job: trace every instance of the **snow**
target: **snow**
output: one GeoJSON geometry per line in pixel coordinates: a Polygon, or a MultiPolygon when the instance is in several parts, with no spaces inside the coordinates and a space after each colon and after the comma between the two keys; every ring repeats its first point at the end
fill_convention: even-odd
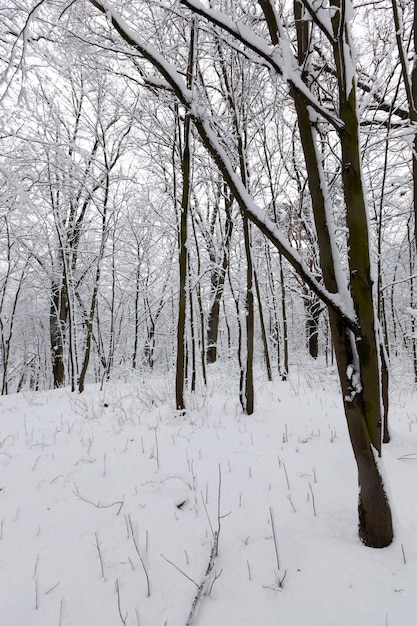
{"type": "Polygon", "coordinates": [[[397,383],[391,411],[391,443],[384,447],[384,463],[395,520],[395,541],[390,547],[379,551],[364,547],[357,538],[357,477],[334,372],[318,366],[309,367],[295,368],[289,382],[268,383],[259,372],[255,415],[242,416],[230,367],[209,367],[210,387],[188,397],[189,412],[182,417],[172,409],[173,393],[171,377],[141,377],[127,383],[115,382],[102,389],[91,385],[82,396],[63,390],[12,395],[0,399],[0,624],[26,626],[112,626],[119,624],[150,626],[178,626],[186,624],[196,593],[208,566],[214,537],[220,519],[218,555],[214,560],[211,594],[202,597],[194,622],[199,626],[276,626],[310,626],[366,624],[372,626],[413,624],[417,608],[417,503],[413,489],[417,471],[417,416],[413,409],[414,397],[397,383]],[[275,549],[271,519],[277,536],[275,549]]]}

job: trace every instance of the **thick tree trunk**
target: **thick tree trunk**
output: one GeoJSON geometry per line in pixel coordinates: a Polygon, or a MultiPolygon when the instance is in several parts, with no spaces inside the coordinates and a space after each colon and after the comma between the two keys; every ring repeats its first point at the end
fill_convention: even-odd
{"type": "MultiPolygon", "coordinates": [[[[381,476],[378,469],[376,456],[381,454],[382,435],[381,392],[381,374],[379,358],[379,344],[376,315],[376,306],[369,248],[368,217],[361,161],[355,81],[345,66],[351,62],[349,25],[341,20],[340,4],[335,0],[334,7],[339,10],[333,18],[333,26],[337,44],[335,52],[339,84],[340,104],[340,115],[345,127],[339,132],[342,155],[342,176],[348,233],[349,265],[350,279],[349,284],[355,310],[360,326],[360,336],[354,341],[353,358],[358,360],[359,389],[355,383],[350,394],[343,391],[343,382],[350,378],[345,374],[354,363],[343,363],[343,355],[338,355],[344,371],[339,370],[349,431],[358,468],[360,489],[359,502],[359,533],[365,544],[374,547],[384,547],[390,544],[393,538],[392,519],[381,476]]],[[[345,345],[343,354],[349,354],[345,345]]]]}
{"type": "Polygon", "coordinates": [[[354,358],[352,347],[356,342],[340,320],[336,318],[333,313],[329,313],[333,342],[342,390],[344,408],[351,442],[358,470],[359,493],[358,500],[359,524],[359,535],[366,546],[379,548],[385,547],[391,543],[393,535],[391,514],[381,475],[379,471],[377,457],[379,453],[372,443],[366,423],[366,408],[362,392],[356,386],[355,381],[346,373],[351,373],[351,364],[354,358]]]}
{"type": "MultiPolygon", "coordinates": [[[[335,57],[339,82],[340,114],[345,127],[339,132],[342,155],[342,175],[348,232],[350,288],[353,303],[360,327],[360,335],[354,337],[341,318],[329,311],[330,324],[349,433],[358,470],[359,488],[359,535],[366,545],[373,547],[384,547],[391,543],[393,536],[391,515],[376,457],[381,451],[381,428],[382,424],[380,374],[374,298],[369,252],[368,217],[362,179],[356,102],[355,83],[346,84],[347,76],[345,62],[350,62],[345,56],[350,44],[346,23],[340,23],[340,8],[335,1],[335,14],[333,26],[335,35],[335,57]]],[[[336,272],[338,266],[337,251],[332,237],[332,225],[328,222],[332,207],[328,206],[330,194],[325,195],[325,179],[316,145],[314,124],[307,106],[295,93],[294,98],[305,159],[318,240],[324,284],[329,291],[335,293],[343,289],[336,272]]],[[[308,50],[308,23],[302,20],[303,8],[296,0],[294,5],[297,24],[299,63],[304,63],[308,50]]]]}

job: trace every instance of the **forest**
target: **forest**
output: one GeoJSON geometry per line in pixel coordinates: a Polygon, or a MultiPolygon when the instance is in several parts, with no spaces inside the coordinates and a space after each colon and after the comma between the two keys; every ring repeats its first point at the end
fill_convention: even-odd
{"type": "Polygon", "coordinates": [[[417,383],[417,6],[408,0],[57,0],[12,0],[0,4],[0,466],[5,473],[0,479],[0,556],[13,564],[12,593],[0,592],[6,625],[206,625],[366,623],[371,626],[409,623],[417,608],[412,589],[417,577],[401,570],[417,552],[415,537],[417,505],[406,488],[415,478],[417,412],[412,402],[417,383]],[[340,563],[322,576],[319,557],[345,560],[353,578],[362,567],[361,611],[347,611],[344,622],[337,611],[352,586],[335,583],[335,595],[325,614],[320,607],[327,581],[340,575],[340,563]],[[309,588],[313,571],[298,585],[297,536],[288,539],[292,525],[306,542],[312,522],[316,582],[309,588]],[[83,576],[71,561],[71,553],[86,534],[95,550],[83,576]],[[384,572],[394,570],[401,582],[388,603],[384,572]],[[272,560],[274,582],[254,584],[267,559],[272,560]],[[366,588],[375,571],[380,578],[366,618],[366,588]],[[310,608],[296,617],[290,606],[302,598],[310,608]],[[251,529],[233,553],[240,525],[251,529]],[[163,530],[163,521],[171,516],[183,526],[163,530]],[[236,587],[249,599],[239,614],[236,587]],[[193,545],[172,558],[167,555],[186,541],[193,545]],[[27,570],[28,591],[21,592],[20,574],[27,570]],[[41,580],[42,564],[47,561],[50,583],[41,580]],[[123,558],[116,553],[122,540],[130,545],[123,558]],[[81,586],[89,589],[90,599],[80,599],[81,586]],[[282,565],[281,542],[289,555],[282,565]],[[257,495],[263,510],[255,515],[257,495]]]}

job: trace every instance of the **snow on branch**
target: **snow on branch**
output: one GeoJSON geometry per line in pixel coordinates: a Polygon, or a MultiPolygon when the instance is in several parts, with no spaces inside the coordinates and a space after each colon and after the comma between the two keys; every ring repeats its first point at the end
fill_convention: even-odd
{"type": "MultiPolygon", "coordinates": [[[[204,108],[194,99],[191,90],[187,89],[184,79],[177,70],[175,66],[165,59],[155,47],[143,41],[138,33],[133,31],[107,0],[88,0],[98,9],[104,13],[125,42],[133,47],[160,72],[163,82],[163,86],[169,85],[172,91],[187,110],[200,136],[201,141],[217,165],[241,209],[245,214],[262,232],[287,260],[313,291],[346,325],[356,335],[360,335],[360,330],[351,300],[338,293],[329,293],[304,263],[299,255],[291,246],[278,227],[255,202],[235,170],[216,132],[204,112],[204,108]]],[[[202,6],[194,1],[192,6],[202,6]]],[[[264,41],[265,50],[269,48],[264,41]]],[[[154,76],[151,83],[156,84],[154,76]]],[[[190,4],[189,0],[184,1],[190,4]]]]}
{"type": "Polygon", "coordinates": [[[332,31],[332,26],[330,18],[328,14],[328,10],[317,0],[312,0],[310,5],[309,0],[301,0],[303,5],[308,12],[312,21],[315,23],[324,34],[331,44],[335,43],[334,42],[334,37],[332,31]]]}
{"type": "Polygon", "coordinates": [[[291,88],[322,117],[328,121],[338,132],[345,126],[338,116],[321,104],[302,79],[300,69],[288,39],[281,32],[279,46],[272,47],[261,37],[256,34],[246,25],[232,21],[229,17],[220,11],[206,8],[197,0],[179,0],[193,12],[205,18],[213,24],[232,35],[262,59],[264,63],[270,70],[284,78],[291,88]]]}
{"type": "Polygon", "coordinates": [[[107,0],[89,0],[91,4],[104,14],[126,43],[133,47],[158,70],[162,77],[171,87],[179,101],[189,109],[192,101],[192,92],[187,88],[183,78],[177,71],[175,67],[164,58],[155,47],[143,41],[138,33],[132,30],[128,24],[107,0]]]}

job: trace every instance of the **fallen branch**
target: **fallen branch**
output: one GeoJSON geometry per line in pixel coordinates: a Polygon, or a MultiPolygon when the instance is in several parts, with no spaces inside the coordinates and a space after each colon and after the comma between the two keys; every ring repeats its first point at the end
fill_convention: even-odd
{"type": "Polygon", "coordinates": [[[186,626],[193,626],[197,610],[204,596],[209,595],[213,585],[218,576],[215,576],[213,582],[210,575],[213,569],[218,550],[218,543],[219,535],[217,530],[214,534],[214,540],[210,555],[209,561],[202,581],[198,587],[198,589],[193,601],[189,616],[186,623],[186,626]]]}

